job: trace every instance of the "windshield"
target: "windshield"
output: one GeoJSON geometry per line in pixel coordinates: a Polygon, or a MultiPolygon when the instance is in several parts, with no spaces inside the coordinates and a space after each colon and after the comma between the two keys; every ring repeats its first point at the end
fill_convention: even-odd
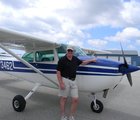
{"type": "Polygon", "coordinates": [[[78,57],[79,56],[86,56],[86,53],[79,47],[74,47],[74,55],[78,57]]]}
{"type": "MultiPolygon", "coordinates": [[[[79,56],[85,56],[86,54],[80,47],[72,46],[72,47],[74,50],[74,56],[78,57],[79,56]]],[[[67,45],[62,44],[58,49],[57,47],[58,56],[61,57],[65,55],[66,53],[67,45]]]]}

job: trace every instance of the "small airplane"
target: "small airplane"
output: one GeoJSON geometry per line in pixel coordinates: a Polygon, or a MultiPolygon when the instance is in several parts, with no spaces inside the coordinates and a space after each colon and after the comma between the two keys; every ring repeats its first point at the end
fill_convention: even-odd
{"type": "MultiPolygon", "coordinates": [[[[34,86],[30,92],[24,97],[21,95],[16,95],[13,99],[12,103],[14,111],[21,112],[26,108],[26,102],[36,91],[40,86],[44,86],[49,87],[57,90],[59,86],[56,74],[56,69],[57,63],[60,58],[66,54],[67,45],[63,44],[59,44],[42,39],[34,36],[3,28],[0,28],[0,48],[12,56],[13,57],[0,57],[0,71],[1,77],[3,73],[9,74],[26,81],[33,82],[34,86]],[[11,48],[18,49],[27,51],[22,57],[21,57],[11,50],[11,48]]],[[[125,58],[124,52],[122,46],[121,46],[124,62],[122,63],[106,59],[96,58],[96,63],[91,63],[87,65],[80,65],[77,71],[77,81],[79,89],[79,92],[84,92],[91,93],[93,99],[90,106],[92,111],[98,113],[102,112],[104,107],[102,102],[97,99],[96,96],[97,93],[103,92],[103,96],[105,99],[109,90],[116,87],[120,82],[122,76],[126,75],[128,79],[130,85],[132,86],[132,81],[131,72],[134,72],[140,69],[139,67],[128,64],[125,58]]],[[[74,46],[74,53],[79,59],[83,60],[95,58],[94,56],[90,56],[86,55],[84,51],[81,48],[74,46]]]]}

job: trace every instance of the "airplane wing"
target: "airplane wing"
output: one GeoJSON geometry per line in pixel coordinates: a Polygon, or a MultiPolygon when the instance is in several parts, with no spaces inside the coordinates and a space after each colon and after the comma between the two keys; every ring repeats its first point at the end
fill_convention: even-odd
{"type": "MultiPolygon", "coordinates": [[[[20,57],[10,50],[7,48],[22,49],[23,49],[29,52],[34,51],[45,50],[58,47],[60,45],[53,42],[47,41],[47,40],[36,37],[29,35],[28,35],[24,33],[20,33],[12,30],[1,28],[0,29],[0,47],[14,57],[31,69],[43,77],[56,86],[58,86],[58,84],[51,79],[46,76],[43,72],[32,65],[20,57]]],[[[39,83],[38,81],[34,81],[34,82],[39,83]]]]}
{"type": "Polygon", "coordinates": [[[44,39],[42,39],[38,37],[34,37],[34,36],[23,33],[22,33],[15,31],[3,28],[0,28],[0,43],[9,48],[19,49],[24,50],[29,52],[30,51],[40,50],[49,49],[53,47],[55,47],[59,46],[58,44],[50,41],[48,41],[44,39]]]}
{"type": "MultiPolygon", "coordinates": [[[[2,62],[0,67],[2,68],[0,69],[7,68],[5,69],[9,71],[6,71],[7,75],[8,73],[22,80],[27,80],[28,82],[28,79],[32,78],[32,82],[36,83],[35,84],[32,90],[24,97],[20,95],[16,95],[13,99],[12,104],[15,111],[20,112],[24,110],[26,105],[26,100],[30,98],[31,96],[39,87],[44,85],[44,86],[58,89],[59,87],[58,82],[51,78],[53,77],[48,77],[49,75],[44,74],[42,71],[32,64],[26,61],[22,58],[15,54],[12,50],[8,49],[9,48],[19,49],[23,49],[30,52],[33,51],[43,50],[57,48],[55,47],[59,46],[58,44],[36,37],[22,33],[17,32],[6,29],[0,28],[0,48],[1,48],[14,57],[27,66],[27,70],[29,68],[34,71],[33,74],[23,74],[25,73],[24,71],[21,77],[21,74],[20,74],[15,73],[14,75],[15,66],[13,65],[13,60],[12,62],[7,61],[3,63],[3,61],[0,62],[2,62]],[[7,63],[12,63],[12,64],[11,64],[13,68],[11,69],[8,68],[9,64],[7,63]],[[6,67],[3,67],[4,65],[6,67]],[[38,78],[36,79],[33,78],[38,78]],[[3,66],[1,65],[3,64],[3,66]]],[[[19,69],[18,70],[19,72],[19,69]]]]}

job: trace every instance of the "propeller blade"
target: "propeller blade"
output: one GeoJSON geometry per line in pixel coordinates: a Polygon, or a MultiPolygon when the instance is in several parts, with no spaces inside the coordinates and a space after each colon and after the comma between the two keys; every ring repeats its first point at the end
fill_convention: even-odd
{"type": "MultiPolygon", "coordinates": [[[[125,58],[125,56],[123,48],[121,42],[120,43],[121,49],[124,61],[124,64],[126,68],[128,68],[128,64],[125,58]]],[[[131,87],[132,85],[132,78],[130,73],[127,73],[126,75],[129,83],[130,85],[131,87]]]]}
{"type": "Polygon", "coordinates": [[[127,68],[128,66],[128,64],[125,58],[125,56],[123,48],[121,42],[120,43],[121,49],[124,61],[124,63],[126,66],[127,68]]]}
{"type": "Polygon", "coordinates": [[[132,78],[130,73],[126,74],[126,75],[130,85],[131,87],[133,83],[132,82],[132,78]]]}

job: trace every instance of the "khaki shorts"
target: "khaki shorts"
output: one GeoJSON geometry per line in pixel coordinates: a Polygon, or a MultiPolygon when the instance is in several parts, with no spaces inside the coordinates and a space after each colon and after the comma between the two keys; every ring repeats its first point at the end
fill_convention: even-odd
{"type": "Polygon", "coordinates": [[[68,79],[63,77],[62,79],[65,85],[65,89],[63,90],[62,91],[59,87],[59,96],[67,97],[70,96],[76,98],[78,98],[78,88],[76,80],[74,81],[68,79]]]}

